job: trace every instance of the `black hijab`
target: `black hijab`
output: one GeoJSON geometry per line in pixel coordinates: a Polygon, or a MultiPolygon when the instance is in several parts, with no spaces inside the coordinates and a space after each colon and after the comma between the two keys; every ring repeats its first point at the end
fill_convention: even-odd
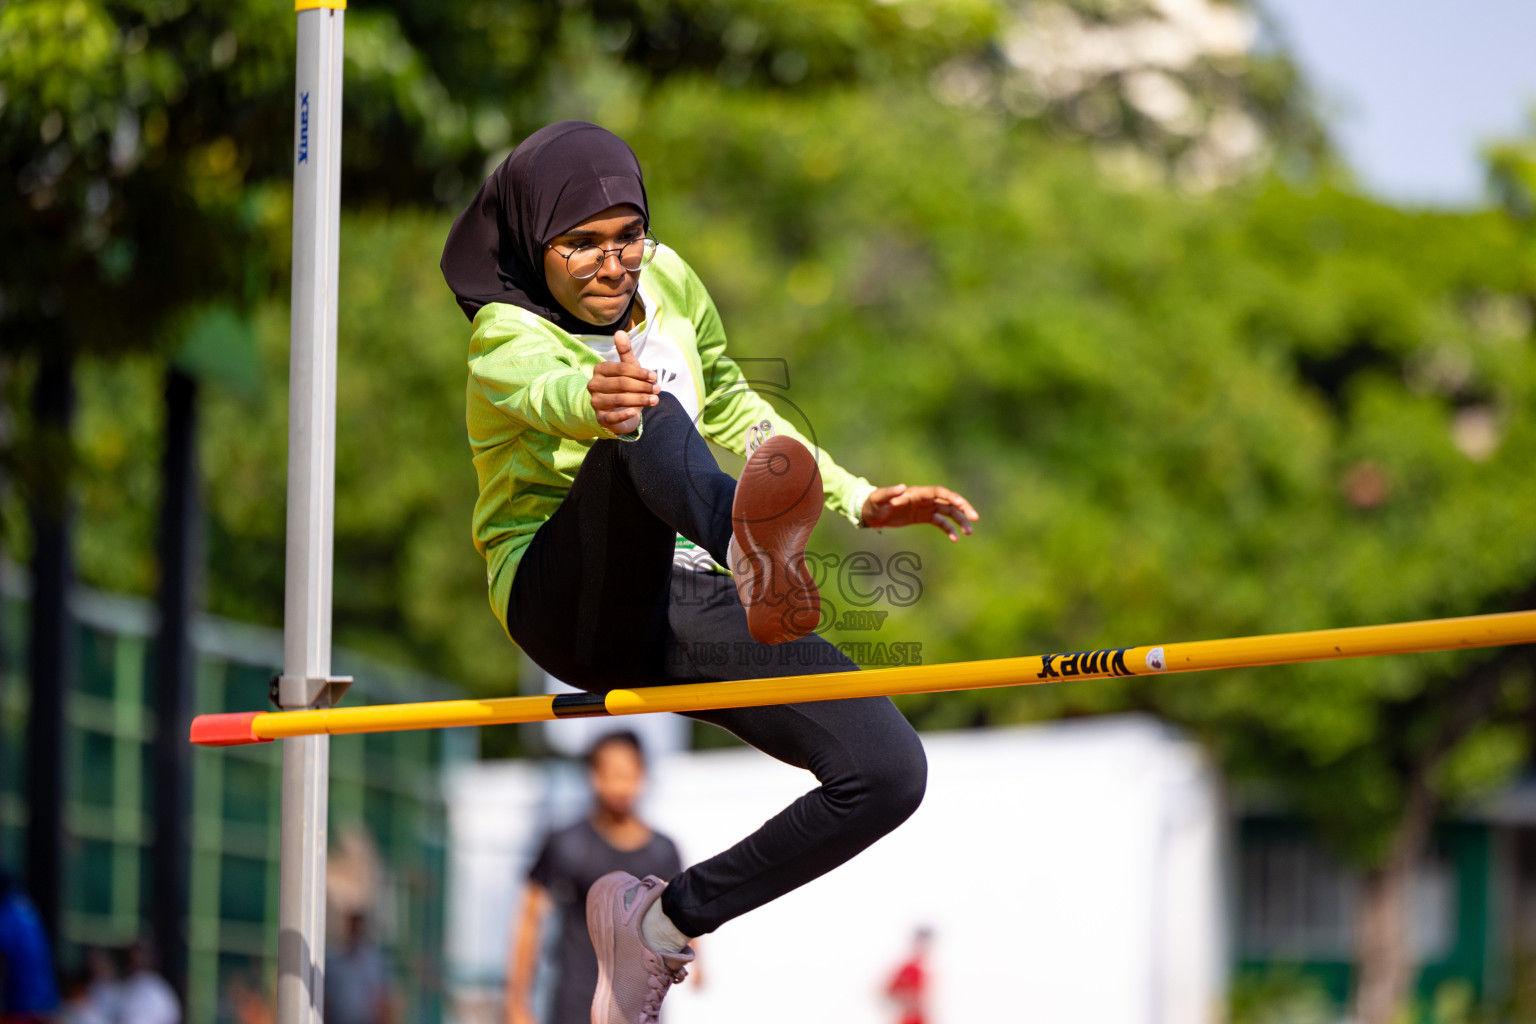
{"type": "MultiPolygon", "coordinates": [[[[471,321],[482,306],[502,301],[533,312],[572,334],[600,333],[604,328],[579,319],[560,305],[547,288],[543,268],[543,246],[550,240],[613,205],[632,204],[649,223],[647,201],[638,160],[623,139],[596,125],[580,121],[562,121],[545,127],[528,136],[489,177],[450,229],[440,265],[447,282],[471,321]]],[[[628,322],[634,299],[613,326],[628,322]]]]}

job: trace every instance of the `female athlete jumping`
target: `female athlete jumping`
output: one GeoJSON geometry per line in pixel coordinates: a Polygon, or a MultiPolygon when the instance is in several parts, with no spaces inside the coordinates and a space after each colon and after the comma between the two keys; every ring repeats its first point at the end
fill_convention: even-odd
{"type": "MultiPolygon", "coordinates": [[[[936,525],[956,541],[979,516],[965,498],[943,487],[874,486],[838,466],[751,389],[725,350],[725,333],[709,293],[679,253],[653,239],[639,162],[624,141],[596,125],[567,120],[531,134],[487,180],[449,233],[441,269],[472,324],[466,420],[481,492],[474,515],[474,541],[487,562],[491,605],[512,639],[547,672],[585,690],[855,670],[857,666],[815,632],[820,602],[803,554],[823,504],[858,526],[936,525]],[[705,439],[748,457],[739,482],[719,469],[705,439]],[[773,657],[757,657],[759,644],[775,645],[773,657]]],[[[588,920],[600,966],[592,1024],[637,1024],[656,1020],[661,1000],[692,957],[688,942],[842,864],[905,820],[922,800],[927,767],[919,737],[887,698],[869,698],[695,713],[781,761],[811,771],[820,784],[733,847],[666,880],[612,874],[594,884],[587,896],[588,920]]]]}

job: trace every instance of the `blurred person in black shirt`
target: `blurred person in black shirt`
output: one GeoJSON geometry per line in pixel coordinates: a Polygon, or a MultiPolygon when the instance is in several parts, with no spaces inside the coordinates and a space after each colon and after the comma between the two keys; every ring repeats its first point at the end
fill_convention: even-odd
{"type": "Polygon", "coordinates": [[[586,926],[586,902],[589,886],[608,872],[625,871],[642,878],[649,874],[669,879],[682,870],[678,851],[672,840],[649,827],[635,812],[646,783],[646,763],[642,745],[633,731],[608,732],[594,743],[586,757],[594,800],[590,814],[569,827],[548,834],[530,871],[509,957],[506,1008],[506,1024],[539,1024],[531,1005],[544,925],[551,911],[557,916],[559,932],[554,960],[553,997],[544,1024],[588,1024],[599,970],[586,926]]]}
{"type": "Polygon", "coordinates": [[[354,909],[344,917],[342,945],[327,955],[325,981],[325,1021],[329,1024],[393,1024],[394,1019],[387,957],[368,933],[366,914],[354,909]]]}

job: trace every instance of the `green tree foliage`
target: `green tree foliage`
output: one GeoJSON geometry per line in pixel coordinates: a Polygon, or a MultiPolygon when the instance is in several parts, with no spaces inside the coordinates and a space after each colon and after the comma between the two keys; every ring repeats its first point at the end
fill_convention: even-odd
{"type": "Polygon", "coordinates": [[[1536,111],[1532,111],[1529,121],[1532,132],[1526,139],[1509,141],[1491,147],[1487,154],[1490,184],[1501,203],[1510,213],[1524,221],[1529,221],[1536,213],[1536,111]]]}
{"type": "Polygon", "coordinates": [[[243,293],[246,283],[242,248],[258,209],[245,187],[251,159],[266,150],[266,173],[286,170],[286,161],[248,138],[262,130],[286,138],[286,103],[269,110],[251,109],[250,98],[275,91],[283,81],[279,55],[292,48],[291,21],[256,3],[231,15],[171,18],[162,4],[111,5],[73,0],[65,3],[15,2],[0,9],[0,161],[14,190],[0,209],[0,230],[6,239],[0,271],[5,297],[0,319],[8,353],[65,345],[93,352],[140,348],[168,316],[203,297],[243,293]],[[241,62],[238,28],[245,29],[246,56],[241,62]],[[106,309],[113,309],[109,330],[100,318],[106,309]]]}
{"type": "MultiPolygon", "coordinates": [[[[19,485],[3,516],[5,549],[23,554],[27,546],[18,504],[53,492],[80,452],[32,427],[25,399],[43,356],[122,358],[129,353],[156,353],[204,376],[239,379],[250,358],[246,317],[256,302],[286,290],[295,31],[292,11],[266,2],[209,3],[192,0],[14,0],[0,5],[0,162],[8,197],[0,211],[0,387],[9,415],[0,435],[0,476],[19,485]]],[[[366,12],[352,21],[345,87],[349,130],[344,163],[347,186],[361,198],[415,197],[456,161],[478,164],[481,153],[465,103],[449,98],[386,11],[366,12]]],[[[149,549],[97,546],[110,565],[136,567],[121,574],[96,572],[86,560],[86,577],[142,588],[154,573],[141,570],[149,549]]],[[[104,536],[146,538],[147,507],[107,514],[104,536]]],[[[150,442],[158,393],[149,393],[120,429],[150,442]]],[[[83,446],[109,452],[112,443],[86,436],[83,446]]],[[[135,448],[132,457],[143,460],[152,448],[135,448]]]]}

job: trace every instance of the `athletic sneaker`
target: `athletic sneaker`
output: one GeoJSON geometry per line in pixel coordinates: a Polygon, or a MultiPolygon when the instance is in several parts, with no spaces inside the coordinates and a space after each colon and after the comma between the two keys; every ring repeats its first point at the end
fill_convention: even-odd
{"type": "Polygon", "coordinates": [[[801,442],[779,434],[767,439],[750,455],[738,481],[732,508],[733,532],[728,558],[740,599],[747,613],[749,633],[761,644],[779,644],[813,632],[820,620],[819,593],[805,563],[804,548],[819,518],[823,501],[822,479],[813,455],[801,442]]]}
{"type": "Polygon", "coordinates": [[[597,958],[599,975],[591,1012],[591,1024],[658,1024],[660,1005],[673,984],[681,982],[687,973],[685,965],[696,956],[690,947],[677,954],[660,954],[643,939],[642,922],[647,910],[661,895],[667,884],[653,875],[641,880],[623,871],[614,871],[598,879],[589,890],[586,909],[588,929],[597,958]]]}

